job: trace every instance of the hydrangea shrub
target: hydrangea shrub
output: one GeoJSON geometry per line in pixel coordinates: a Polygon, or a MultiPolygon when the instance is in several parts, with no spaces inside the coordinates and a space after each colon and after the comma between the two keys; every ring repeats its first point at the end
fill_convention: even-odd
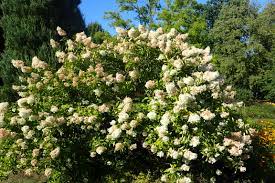
{"type": "MultiPolygon", "coordinates": [[[[196,177],[202,173],[213,182],[226,171],[237,173],[246,171],[246,160],[250,158],[253,129],[249,127],[236,110],[243,104],[234,100],[235,93],[230,86],[225,86],[222,78],[211,63],[210,48],[199,49],[189,45],[185,42],[187,35],[177,33],[174,28],[166,34],[161,27],[155,31],[150,31],[141,26],[127,30],[117,28],[117,38],[106,41],[99,45],[95,44],[83,33],[77,33],[74,40],[64,40],[61,44],[51,40],[51,45],[56,51],[56,56],[61,68],[53,71],[47,64],[35,56],[32,60],[32,65],[28,66],[22,60],[13,60],[12,64],[22,72],[24,76],[20,78],[21,85],[13,86],[21,98],[14,104],[0,103],[0,175],[5,176],[14,171],[24,171],[26,175],[42,173],[53,180],[59,176],[69,175],[71,181],[91,182],[91,177],[96,176],[96,170],[101,168],[109,170],[123,169],[133,162],[133,157],[137,157],[141,164],[151,162],[150,166],[159,162],[158,167],[153,167],[161,182],[172,182],[187,183],[196,181],[196,177]]],[[[66,32],[58,28],[59,35],[65,36],[66,32]]],[[[143,171],[137,166],[132,171],[143,171]]]]}

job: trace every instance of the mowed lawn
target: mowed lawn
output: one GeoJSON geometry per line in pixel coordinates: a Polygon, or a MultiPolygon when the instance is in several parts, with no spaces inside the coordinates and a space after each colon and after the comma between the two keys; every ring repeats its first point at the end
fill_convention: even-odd
{"type": "Polygon", "coordinates": [[[259,132],[258,134],[261,140],[261,144],[266,147],[267,147],[269,153],[268,154],[264,154],[265,159],[262,159],[265,165],[269,167],[267,170],[269,173],[266,174],[266,176],[270,176],[269,181],[275,178],[275,172],[274,174],[275,168],[275,103],[266,102],[262,102],[260,103],[256,103],[252,105],[244,107],[241,112],[243,113],[244,117],[245,117],[249,120],[251,124],[257,128],[258,128],[259,132]],[[267,160],[266,157],[270,157],[267,160]]]}
{"type": "Polygon", "coordinates": [[[264,132],[264,136],[265,136],[269,139],[265,139],[271,142],[270,143],[272,145],[275,153],[275,103],[265,102],[261,102],[263,103],[257,103],[253,105],[247,106],[241,110],[244,116],[245,117],[249,120],[252,125],[257,126],[262,129],[262,132],[264,132]]]}
{"type": "Polygon", "coordinates": [[[241,111],[245,117],[247,117],[255,122],[260,123],[262,122],[260,121],[268,121],[275,125],[275,103],[265,102],[261,103],[257,103],[253,105],[247,106],[241,111]]]}
{"type": "MultiPolygon", "coordinates": [[[[246,118],[250,121],[253,126],[256,125],[263,128],[267,130],[265,132],[268,139],[271,143],[269,144],[273,144],[273,149],[275,153],[275,103],[263,102],[260,103],[256,103],[252,105],[247,106],[242,109],[241,112],[244,116],[246,118]]],[[[38,176],[35,176],[31,178],[26,177],[23,175],[14,175],[16,176],[11,176],[10,179],[0,183],[41,183],[46,182],[45,178],[42,178],[38,176]]]]}

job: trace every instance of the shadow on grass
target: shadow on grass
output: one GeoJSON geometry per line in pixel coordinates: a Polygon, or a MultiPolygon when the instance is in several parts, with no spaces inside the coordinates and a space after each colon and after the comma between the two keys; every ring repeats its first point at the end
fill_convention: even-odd
{"type": "Polygon", "coordinates": [[[12,175],[6,180],[0,182],[1,183],[46,183],[47,181],[46,177],[37,175],[29,176],[31,177],[26,176],[22,173],[18,173],[20,174],[12,175]]]}

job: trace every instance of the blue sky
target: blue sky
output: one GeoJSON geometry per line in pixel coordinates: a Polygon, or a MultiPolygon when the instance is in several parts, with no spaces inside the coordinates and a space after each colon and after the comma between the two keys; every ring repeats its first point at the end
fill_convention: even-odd
{"type": "MultiPolygon", "coordinates": [[[[114,29],[109,26],[109,21],[104,19],[103,16],[104,16],[104,12],[109,11],[113,11],[118,9],[115,2],[117,1],[115,0],[82,0],[82,2],[79,7],[80,7],[82,13],[86,23],[87,24],[91,23],[89,22],[94,22],[96,21],[100,23],[103,27],[105,29],[112,33],[114,33],[114,29]]],[[[268,0],[257,0],[257,2],[258,2],[262,5],[263,5],[270,1],[268,0]]],[[[208,0],[198,0],[198,2],[203,3],[204,3],[208,0]]],[[[127,17],[131,17],[131,14],[128,14],[127,17]]]]}

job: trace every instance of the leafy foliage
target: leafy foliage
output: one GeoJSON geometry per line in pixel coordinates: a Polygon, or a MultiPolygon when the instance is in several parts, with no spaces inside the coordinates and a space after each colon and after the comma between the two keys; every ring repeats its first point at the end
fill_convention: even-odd
{"type": "Polygon", "coordinates": [[[210,36],[213,40],[213,52],[217,58],[217,62],[216,63],[219,69],[226,77],[227,82],[232,84],[237,87],[239,91],[244,91],[239,94],[247,93],[252,95],[246,95],[246,100],[252,96],[259,99],[263,99],[268,92],[266,86],[273,82],[274,78],[269,74],[273,66],[274,59],[272,59],[272,55],[274,55],[274,50],[269,42],[273,40],[274,42],[274,30],[271,34],[272,28],[271,14],[264,18],[260,18],[264,15],[257,16],[257,9],[250,4],[249,1],[236,1],[232,0],[222,8],[218,18],[215,22],[213,29],[210,32],[210,36]],[[261,28],[267,35],[261,35],[261,28]],[[265,38],[269,37],[268,42],[265,38]]]}
{"type": "Polygon", "coordinates": [[[159,14],[158,15],[157,19],[160,20],[158,24],[164,28],[164,29],[169,30],[172,28],[174,28],[180,32],[183,33],[188,33],[188,37],[189,41],[188,42],[199,47],[206,47],[207,43],[206,24],[205,18],[203,14],[203,6],[196,1],[194,0],[180,1],[182,0],[166,0],[166,6],[161,9],[159,14]]]}
{"type": "Polygon", "coordinates": [[[105,17],[108,19],[112,20],[112,25],[116,27],[121,27],[128,28],[132,26],[133,25],[131,20],[124,20],[121,15],[121,13],[126,12],[132,12],[135,14],[135,18],[139,23],[141,25],[151,28],[155,27],[155,21],[157,13],[161,6],[160,5],[159,0],[146,0],[145,2],[138,0],[117,0],[117,3],[119,7],[119,12],[113,12],[111,11],[106,13],[105,17]]]}
{"type": "Polygon", "coordinates": [[[217,19],[218,19],[220,11],[221,11],[223,5],[224,5],[230,1],[231,0],[208,0],[206,4],[205,10],[206,12],[206,17],[208,29],[212,29],[216,20],[217,19]]]}
{"type": "Polygon", "coordinates": [[[275,3],[268,3],[262,12],[258,16],[253,22],[252,20],[253,31],[251,37],[251,41],[253,45],[253,50],[256,56],[255,60],[257,60],[258,64],[257,68],[259,69],[258,75],[252,75],[249,80],[250,89],[254,92],[254,96],[259,99],[268,99],[275,102],[275,58],[275,25],[274,23],[275,19],[275,3]]]}

